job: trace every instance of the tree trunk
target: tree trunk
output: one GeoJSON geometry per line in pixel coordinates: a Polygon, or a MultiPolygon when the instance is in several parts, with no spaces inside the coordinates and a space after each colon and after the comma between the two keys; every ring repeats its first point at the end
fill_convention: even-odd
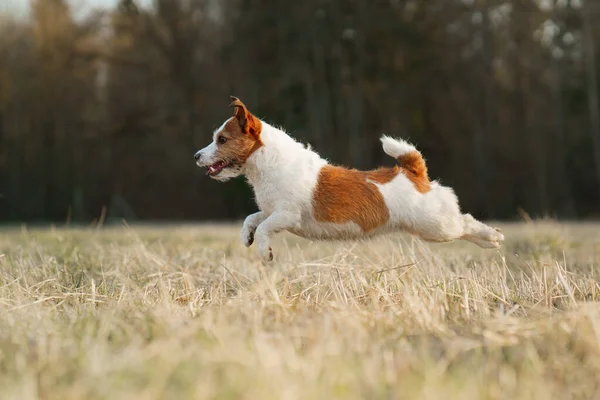
{"type": "Polygon", "coordinates": [[[331,89],[327,77],[327,72],[326,47],[323,43],[323,38],[326,37],[323,27],[325,14],[322,10],[315,17],[315,21],[308,25],[310,30],[311,36],[310,42],[312,58],[312,69],[307,62],[304,79],[307,97],[307,112],[310,114],[309,119],[312,131],[311,135],[316,139],[314,144],[319,151],[323,151],[326,147],[327,137],[333,134],[332,120],[333,116],[331,109],[331,89]]]}
{"type": "Polygon", "coordinates": [[[479,0],[476,7],[482,16],[480,33],[482,40],[481,61],[483,72],[483,93],[482,97],[483,117],[483,123],[478,125],[482,127],[476,130],[475,137],[475,156],[478,178],[477,182],[480,206],[479,209],[485,213],[488,218],[493,216],[493,205],[490,201],[490,182],[493,176],[493,172],[491,169],[495,164],[489,159],[493,156],[490,151],[490,143],[494,135],[495,119],[495,96],[494,87],[493,64],[494,53],[493,44],[493,40],[490,23],[488,2],[479,0]]]}
{"type": "Polygon", "coordinates": [[[513,204],[517,209],[524,208],[526,212],[529,205],[528,198],[526,191],[530,189],[530,184],[528,178],[525,174],[528,169],[526,161],[530,156],[527,150],[528,139],[527,128],[526,100],[524,90],[524,73],[519,50],[523,44],[523,36],[524,22],[522,21],[523,13],[518,4],[523,0],[513,0],[513,15],[510,26],[514,49],[511,58],[511,64],[513,83],[514,89],[512,95],[514,134],[513,160],[512,165],[517,172],[514,176],[514,199],[513,204]]]}
{"type": "Polygon", "coordinates": [[[584,31],[587,67],[588,86],[588,98],[593,145],[593,149],[596,168],[596,177],[598,184],[598,190],[600,194],[600,116],[598,92],[598,84],[595,57],[595,46],[590,14],[593,12],[592,3],[588,0],[586,0],[581,7],[584,31]]]}
{"type": "Polygon", "coordinates": [[[354,77],[353,88],[353,92],[350,96],[349,118],[351,122],[349,126],[350,140],[350,148],[352,165],[359,168],[365,168],[369,166],[372,152],[368,150],[371,146],[369,143],[366,147],[363,138],[365,137],[364,105],[365,87],[364,73],[366,62],[365,38],[367,26],[365,21],[367,9],[366,4],[366,0],[358,0],[354,13],[356,21],[355,26],[355,36],[354,40],[355,48],[355,61],[352,68],[354,77]]]}
{"type": "MultiPolygon", "coordinates": [[[[566,166],[565,149],[567,149],[567,143],[565,142],[564,127],[564,115],[562,93],[562,64],[560,58],[552,57],[554,77],[554,104],[556,120],[555,127],[554,149],[555,171],[557,179],[556,189],[556,200],[557,204],[555,206],[558,213],[563,215],[568,218],[575,217],[575,210],[572,192],[569,183],[566,166]]],[[[558,0],[555,0],[553,7],[553,19],[556,24],[559,20],[558,11],[558,0]]]]}
{"type": "Polygon", "coordinates": [[[343,83],[342,78],[343,62],[341,40],[343,17],[339,2],[331,2],[332,21],[331,50],[330,62],[331,78],[330,90],[331,96],[331,106],[333,125],[333,131],[329,136],[329,147],[335,149],[337,157],[337,162],[347,162],[347,152],[344,152],[344,146],[336,145],[340,140],[340,134],[344,135],[344,130],[346,126],[344,119],[345,111],[345,103],[342,89],[343,83]]]}

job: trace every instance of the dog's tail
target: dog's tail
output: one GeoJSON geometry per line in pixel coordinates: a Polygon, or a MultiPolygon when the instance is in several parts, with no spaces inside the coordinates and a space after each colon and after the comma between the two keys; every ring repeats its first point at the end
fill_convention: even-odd
{"type": "Polygon", "coordinates": [[[386,136],[382,136],[380,140],[381,140],[384,152],[388,155],[397,159],[400,167],[414,175],[414,177],[420,180],[429,183],[429,179],[426,164],[420,152],[411,144],[401,139],[396,139],[386,136]]]}

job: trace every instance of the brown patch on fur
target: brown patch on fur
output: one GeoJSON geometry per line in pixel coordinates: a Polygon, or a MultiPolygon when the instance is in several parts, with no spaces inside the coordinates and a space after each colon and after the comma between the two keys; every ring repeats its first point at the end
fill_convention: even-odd
{"type": "Polygon", "coordinates": [[[376,170],[363,172],[361,171],[357,171],[366,174],[367,179],[382,184],[388,183],[396,177],[400,169],[397,166],[392,168],[380,168],[376,170]]]}
{"type": "Polygon", "coordinates": [[[217,143],[218,147],[217,158],[240,164],[244,164],[250,155],[260,148],[263,144],[260,138],[262,127],[261,121],[249,112],[245,105],[237,98],[231,96],[232,102],[230,106],[234,108],[233,117],[225,124],[223,128],[217,135],[217,143]],[[223,144],[218,144],[218,136],[224,136],[228,140],[223,144]]]}
{"type": "Polygon", "coordinates": [[[401,170],[414,185],[417,191],[421,193],[428,193],[431,189],[430,179],[429,179],[426,165],[420,153],[415,151],[399,156],[397,160],[399,162],[401,170]]]}
{"type": "Polygon", "coordinates": [[[372,171],[365,171],[351,170],[340,167],[325,165],[320,171],[316,188],[313,194],[313,213],[316,220],[321,222],[344,223],[352,221],[359,225],[365,233],[386,223],[389,218],[389,211],[382,195],[377,186],[368,180],[383,184],[389,182],[397,175],[399,168],[382,168],[372,171]]]}

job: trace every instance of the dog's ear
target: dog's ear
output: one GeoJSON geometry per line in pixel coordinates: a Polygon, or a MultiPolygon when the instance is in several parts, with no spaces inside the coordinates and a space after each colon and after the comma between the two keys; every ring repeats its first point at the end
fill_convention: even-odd
{"type": "Polygon", "coordinates": [[[258,121],[248,110],[244,104],[237,97],[231,96],[230,97],[231,102],[230,107],[234,108],[233,116],[237,119],[242,131],[246,134],[250,133],[255,136],[257,127],[258,121]]]}
{"type": "Polygon", "coordinates": [[[234,107],[233,115],[238,121],[241,128],[244,133],[247,125],[248,115],[249,113],[245,105],[237,97],[231,96],[230,97],[231,102],[230,107],[234,107]]]}

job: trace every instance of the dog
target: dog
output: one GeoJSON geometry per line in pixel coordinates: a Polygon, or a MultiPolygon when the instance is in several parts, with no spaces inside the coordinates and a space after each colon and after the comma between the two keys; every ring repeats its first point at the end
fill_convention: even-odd
{"type": "Polygon", "coordinates": [[[259,211],[245,218],[241,232],[241,240],[247,248],[256,241],[260,257],[266,261],[273,261],[271,238],[280,231],[288,231],[303,238],[321,240],[347,240],[367,238],[397,231],[404,231],[417,236],[428,242],[448,242],[458,239],[469,241],[483,248],[498,248],[504,237],[500,230],[483,224],[468,214],[462,214],[454,190],[429,179],[426,164],[420,152],[406,141],[385,136],[380,138],[384,153],[398,160],[396,167],[362,171],[333,165],[283,131],[254,116],[238,98],[231,96],[233,115],[214,131],[213,140],[208,146],[195,153],[194,157],[199,167],[206,167],[209,178],[224,182],[244,174],[254,191],[259,211]]]}

